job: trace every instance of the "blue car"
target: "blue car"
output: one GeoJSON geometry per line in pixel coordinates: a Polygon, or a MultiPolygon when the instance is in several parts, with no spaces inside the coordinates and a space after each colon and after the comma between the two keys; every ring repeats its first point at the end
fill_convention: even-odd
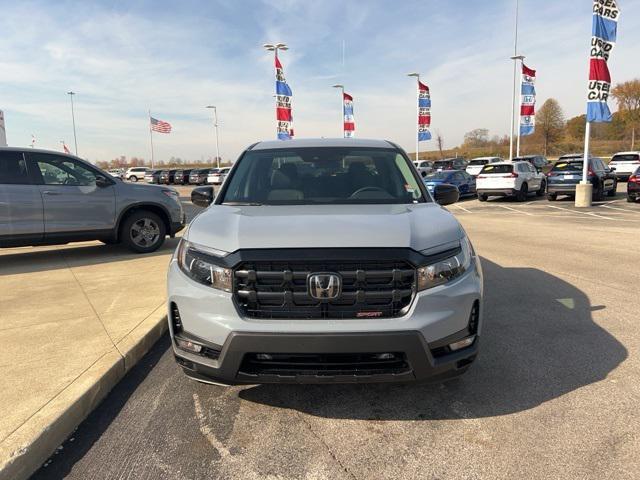
{"type": "Polygon", "coordinates": [[[424,178],[424,182],[429,192],[433,194],[435,186],[441,184],[450,184],[456,186],[459,191],[460,197],[476,194],[476,182],[475,178],[464,171],[456,170],[448,170],[431,173],[424,178]]]}

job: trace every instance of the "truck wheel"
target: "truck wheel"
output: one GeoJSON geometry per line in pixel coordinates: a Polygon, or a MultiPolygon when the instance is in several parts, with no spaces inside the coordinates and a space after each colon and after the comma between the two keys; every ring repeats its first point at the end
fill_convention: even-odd
{"type": "Polygon", "coordinates": [[[547,194],[547,200],[550,201],[556,201],[557,199],[557,194],[554,194],[551,193],[547,194]]]}
{"type": "Polygon", "coordinates": [[[594,189],[593,194],[593,200],[596,201],[602,201],[604,197],[604,185],[602,184],[598,184],[597,188],[594,189]]]}
{"type": "Polygon", "coordinates": [[[546,182],[542,180],[540,189],[536,191],[536,195],[539,197],[543,196],[545,194],[546,188],[546,182]]]}
{"type": "Polygon", "coordinates": [[[617,193],[617,183],[614,183],[613,187],[612,188],[608,193],[607,191],[607,196],[610,197],[615,197],[617,193]]]}
{"type": "Polygon", "coordinates": [[[138,181],[138,178],[134,175],[133,175],[129,177],[129,181],[134,182],[134,183],[138,181]]]}
{"type": "Polygon", "coordinates": [[[147,210],[140,210],[133,213],[126,218],[122,224],[120,234],[120,238],[125,245],[131,250],[137,253],[149,253],[158,249],[164,242],[166,234],[166,229],[164,221],[156,214],[147,210]]]}
{"type": "Polygon", "coordinates": [[[488,196],[484,194],[478,194],[478,200],[481,202],[486,202],[488,198],[488,196]]]}

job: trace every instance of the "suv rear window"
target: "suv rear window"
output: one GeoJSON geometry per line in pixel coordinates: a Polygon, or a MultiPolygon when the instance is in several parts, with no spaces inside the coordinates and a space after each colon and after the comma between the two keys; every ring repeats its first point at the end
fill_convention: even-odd
{"type": "Polygon", "coordinates": [[[501,174],[512,173],[513,169],[513,165],[500,164],[498,165],[493,164],[485,165],[481,171],[481,173],[486,174],[501,174]]]}
{"type": "Polygon", "coordinates": [[[469,165],[473,166],[484,165],[485,165],[489,163],[489,160],[487,159],[477,159],[469,161],[469,165]]]}
{"type": "Polygon", "coordinates": [[[570,162],[560,161],[553,166],[552,171],[556,172],[560,171],[561,172],[582,172],[583,168],[583,162],[579,161],[570,162]]]}
{"type": "Polygon", "coordinates": [[[406,204],[431,201],[429,197],[425,195],[410,163],[401,153],[394,149],[355,147],[320,147],[264,150],[254,150],[246,152],[230,178],[220,203],[238,205],[261,205],[360,204],[406,204]]]}
{"type": "Polygon", "coordinates": [[[622,154],[620,155],[614,155],[611,160],[612,162],[617,161],[615,162],[624,161],[639,161],[640,159],[640,155],[636,154],[622,154]]]}

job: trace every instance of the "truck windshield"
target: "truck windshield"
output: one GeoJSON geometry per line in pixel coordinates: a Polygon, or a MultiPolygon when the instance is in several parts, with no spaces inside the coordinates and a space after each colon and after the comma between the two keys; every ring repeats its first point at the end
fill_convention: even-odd
{"type": "Polygon", "coordinates": [[[221,203],[233,205],[298,205],[321,204],[411,204],[431,201],[423,192],[408,160],[398,150],[377,148],[322,147],[318,148],[298,148],[248,151],[240,160],[225,189],[221,203]]]}

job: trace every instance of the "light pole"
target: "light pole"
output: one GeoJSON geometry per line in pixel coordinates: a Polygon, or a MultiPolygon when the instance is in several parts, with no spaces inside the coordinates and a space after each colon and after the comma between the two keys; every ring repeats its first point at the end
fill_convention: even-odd
{"type": "Polygon", "coordinates": [[[74,139],[75,151],[75,155],[78,156],[77,140],[76,131],[75,121],[74,108],[73,95],[74,97],[75,93],[76,92],[70,91],[66,93],[70,96],[71,106],[72,119],[73,127],[74,139]]]}
{"type": "MultiPolygon", "coordinates": [[[[262,46],[268,51],[273,51],[274,53],[274,59],[278,59],[278,52],[279,50],[286,51],[289,47],[284,43],[281,42],[273,44],[267,43],[262,46]]],[[[276,96],[276,109],[278,108],[279,100],[278,96],[276,96]]],[[[278,135],[279,131],[278,128],[276,134],[278,135]]]]}
{"type": "Polygon", "coordinates": [[[204,107],[208,109],[213,109],[214,113],[214,123],[216,139],[216,150],[217,168],[220,168],[220,157],[219,144],[218,125],[218,121],[217,110],[216,106],[210,105],[204,107]]]}
{"type": "Polygon", "coordinates": [[[416,99],[417,107],[416,126],[414,132],[416,140],[416,159],[415,157],[416,163],[419,159],[419,138],[418,127],[420,112],[419,98],[420,92],[420,73],[413,72],[406,75],[410,77],[415,77],[417,80],[417,95],[416,99]]]}
{"type": "Polygon", "coordinates": [[[340,110],[341,114],[340,121],[341,129],[344,137],[344,85],[340,84],[336,84],[331,87],[333,88],[340,89],[341,91],[341,105],[340,110]]]}
{"type": "Polygon", "coordinates": [[[514,156],[513,153],[513,143],[514,129],[517,128],[516,132],[517,138],[517,151],[516,155],[519,156],[520,154],[520,141],[519,124],[516,128],[515,124],[517,91],[517,71],[518,59],[522,63],[526,57],[523,55],[515,55],[509,58],[514,61],[513,78],[513,94],[512,101],[511,124],[510,147],[510,161],[513,161],[514,156]]]}
{"type": "Polygon", "coordinates": [[[514,55],[510,58],[514,61],[513,74],[513,88],[511,116],[510,145],[510,156],[509,161],[513,161],[514,132],[516,93],[517,60],[519,59],[518,52],[518,32],[519,10],[519,0],[516,0],[515,19],[514,51],[514,55]]]}

